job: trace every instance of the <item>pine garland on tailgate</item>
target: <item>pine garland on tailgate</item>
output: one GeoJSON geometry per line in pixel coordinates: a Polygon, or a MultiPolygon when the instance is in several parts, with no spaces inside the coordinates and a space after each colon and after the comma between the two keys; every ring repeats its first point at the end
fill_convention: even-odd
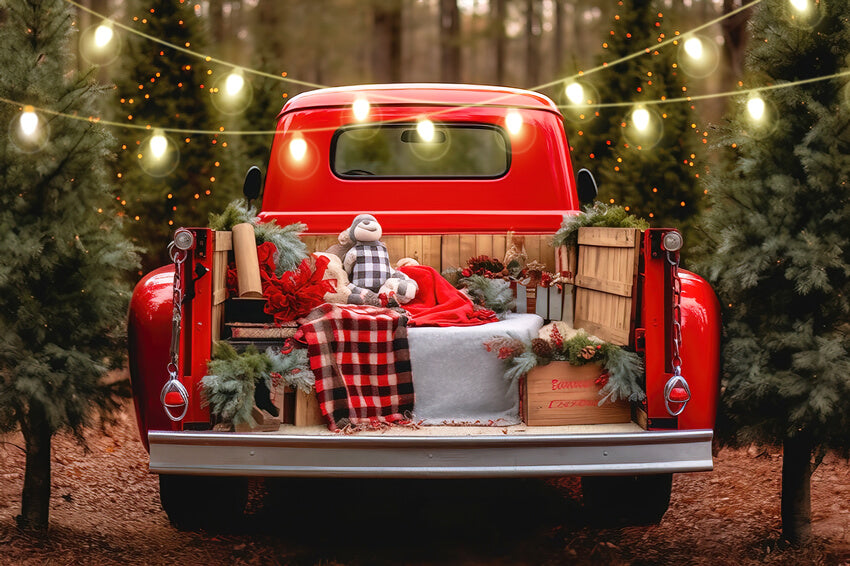
{"type": "Polygon", "coordinates": [[[587,206],[581,214],[565,216],[561,226],[553,238],[553,246],[557,247],[562,245],[571,246],[577,245],[578,231],[580,227],[610,227],[648,229],[650,224],[643,219],[630,214],[622,206],[608,205],[600,202],[596,202],[592,205],[587,206]]]}
{"type": "Polygon", "coordinates": [[[257,243],[270,242],[274,244],[277,250],[275,257],[276,273],[279,277],[285,272],[295,270],[302,261],[308,257],[306,244],[300,239],[299,235],[308,229],[304,223],[294,223],[282,227],[277,225],[275,220],[262,223],[258,221],[256,208],[249,205],[245,199],[238,199],[231,202],[221,214],[209,214],[209,227],[214,230],[231,230],[234,225],[242,223],[249,223],[254,226],[257,243]]]}
{"type": "Polygon", "coordinates": [[[494,353],[506,363],[505,378],[512,381],[526,374],[538,365],[545,365],[553,361],[566,361],[573,365],[579,366],[591,363],[599,363],[605,371],[598,382],[601,386],[599,403],[621,400],[638,401],[645,399],[644,389],[640,382],[643,372],[643,362],[639,355],[589,335],[586,331],[573,329],[563,322],[555,322],[543,327],[537,337],[530,341],[508,336],[497,336],[485,343],[485,348],[494,353]]]}
{"type": "Polygon", "coordinates": [[[493,311],[501,320],[516,304],[514,293],[511,289],[509,282],[503,279],[493,279],[474,274],[469,276],[463,277],[459,280],[459,286],[466,289],[467,294],[472,298],[473,302],[493,311]]]}
{"type": "Polygon", "coordinates": [[[237,424],[255,424],[251,414],[254,403],[256,384],[262,379],[271,390],[273,378],[281,377],[286,384],[306,392],[312,391],[315,383],[315,377],[309,366],[306,349],[281,349],[269,348],[264,352],[259,352],[252,346],[248,346],[244,352],[239,353],[227,342],[219,342],[215,347],[213,358],[208,363],[208,374],[202,378],[201,384],[204,403],[210,407],[211,412],[224,420],[237,424]]]}

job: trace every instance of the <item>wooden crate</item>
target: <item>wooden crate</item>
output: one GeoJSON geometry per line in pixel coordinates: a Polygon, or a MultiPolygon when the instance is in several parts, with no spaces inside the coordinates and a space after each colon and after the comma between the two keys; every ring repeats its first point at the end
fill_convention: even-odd
{"type": "Polygon", "coordinates": [[[619,345],[628,345],[632,337],[635,303],[633,299],[636,283],[640,241],[640,230],[627,228],[601,228],[589,227],[579,229],[578,241],[579,247],[576,274],[575,315],[574,325],[608,342],[619,345]]]}
{"type": "Polygon", "coordinates": [[[295,413],[294,424],[297,426],[306,426],[323,425],[328,424],[322,414],[317,397],[315,392],[305,393],[298,389],[296,390],[295,413]]]}
{"type": "Polygon", "coordinates": [[[627,401],[606,402],[599,406],[599,387],[595,382],[603,370],[598,364],[589,364],[582,366],[574,366],[564,361],[555,361],[543,366],[536,367],[530,371],[524,380],[522,394],[522,409],[524,422],[530,426],[618,423],[631,422],[631,406],[627,401]]]}
{"type": "Polygon", "coordinates": [[[224,320],[224,304],[227,297],[226,283],[229,254],[232,249],[232,233],[228,231],[214,231],[213,236],[213,256],[212,279],[213,292],[211,330],[212,341],[214,345],[220,339],[224,320]]]}

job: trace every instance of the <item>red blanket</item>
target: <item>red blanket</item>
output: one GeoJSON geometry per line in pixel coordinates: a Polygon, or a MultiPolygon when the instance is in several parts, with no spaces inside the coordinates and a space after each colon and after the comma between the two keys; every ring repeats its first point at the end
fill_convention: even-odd
{"type": "Polygon", "coordinates": [[[498,320],[494,312],[486,309],[477,309],[469,297],[454,287],[431,266],[418,265],[400,267],[399,270],[415,280],[418,285],[418,290],[415,298],[402,306],[411,316],[410,326],[465,326],[480,325],[498,320]]]}
{"type": "Polygon", "coordinates": [[[298,320],[300,327],[294,338],[307,345],[311,368],[316,376],[316,391],[322,412],[328,421],[330,429],[336,431],[347,427],[360,428],[376,428],[386,424],[407,422],[413,409],[414,397],[407,337],[406,319],[397,312],[384,308],[362,305],[325,304],[316,307],[308,316],[298,320]]]}

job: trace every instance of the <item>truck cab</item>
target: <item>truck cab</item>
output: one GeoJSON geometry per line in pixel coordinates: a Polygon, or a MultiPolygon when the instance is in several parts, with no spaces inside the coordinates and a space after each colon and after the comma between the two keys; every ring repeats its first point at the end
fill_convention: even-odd
{"type": "MultiPolygon", "coordinates": [[[[678,267],[677,231],[657,227],[640,232],[635,243],[634,289],[622,346],[642,357],[645,399],[631,403],[628,422],[533,426],[523,422],[470,422],[464,414],[444,414],[422,426],[389,428],[343,435],[296,417],[272,430],[222,430],[202,395],[200,386],[216,343],[228,339],[223,280],[231,252],[229,234],[193,227],[179,230],[172,245],[175,262],[146,275],[136,286],[129,313],[130,370],[140,435],[150,454],[150,471],[160,475],[162,505],[176,525],[189,525],[224,508],[206,502],[212,482],[229,482],[234,509],[240,509],[239,486],[249,477],[400,478],[452,478],[581,476],[586,507],[646,523],[660,520],[669,503],[672,473],[712,470],[712,438],[719,386],[719,310],[714,293],[703,279],[678,267]]],[[[304,223],[308,229],[301,237],[311,252],[329,248],[356,215],[367,212],[379,219],[392,260],[407,256],[440,272],[465,267],[469,258],[504,255],[513,238],[520,237],[528,257],[555,272],[558,253],[549,243],[566,217],[578,214],[583,203],[594,196],[585,183],[578,187],[561,115],[553,101],[535,92],[487,86],[411,84],[357,86],[310,91],[289,99],[276,119],[276,130],[263,186],[259,222],[304,223]]],[[[452,345],[420,355],[421,364],[459,384],[472,379],[461,360],[459,336],[452,345]]],[[[414,387],[426,397],[429,385],[417,377],[417,361],[413,361],[414,387]]],[[[424,329],[413,329],[410,336],[412,350],[424,329]]],[[[476,331],[477,349],[487,330],[476,331]]],[[[476,395],[460,389],[457,397],[476,395]]]]}

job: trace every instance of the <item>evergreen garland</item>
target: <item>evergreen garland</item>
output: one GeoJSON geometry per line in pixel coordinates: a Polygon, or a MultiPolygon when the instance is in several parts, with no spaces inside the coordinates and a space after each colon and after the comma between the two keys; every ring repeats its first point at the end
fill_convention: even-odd
{"type": "Polygon", "coordinates": [[[592,205],[586,206],[582,214],[565,216],[561,226],[553,238],[553,246],[557,247],[563,245],[576,247],[579,228],[588,227],[637,228],[641,230],[649,229],[649,224],[643,219],[630,214],[621,206],[609,205],[597,201],[592,205]]]}
{"type": "Polygon", "coordinates": [[[567,325],[554,323],[544,328],[543,332],[547,337],[522,340],[512,336],[501,336],[493,338],[484,345],[490,351],[495,351],[498,357],[506,362],[505,378],[512,381],[526,374],[537,365],[545,365],[553,361],[567,361],[572,365],[579,366],[591,363],[599,363],[607,373],[607,381],[603,378],[599,404],[609,401],[613,402],[619,400],[640,401],[646,398],[643,386],[640,382],[643,372],[643,363],[639,355],[591,336],[584,330],[565,330],[567,325]]]}
{"type": "Polygon", "coordinates": [[[315,384],[315,376],[310,369],[306,350],[297,348],[289,351],[283,351],[270,347],[264,352],[258,352],[254,346],[248,346],[244,352],[238,353],[228,342],[219,342],[215,348],[212,359],[208,362],[208,374],[202,378],[201,383],[205,406],[209,406],[212,413],[227,421],[237,424],[247,423],[252,426],[255,424],[251,414],[254,403],[254,396],[257,383],[262,379],[268,388],[272,388],[271,377],[275,374],[279,375],[287,385],[307,393],[312,392],[315,384]]]}
{"type": "Polygon", "coordinates": [[[204,404],[209,405],[212,413],[235,424],[249,423],[252,427],[256,424],[251,415],[254,402],[254,394],[257,380],[268,379],[270,362],[267,357],[256,350],[252,345],[240,354],[227,342],[219,342],[215,347],[213,359],[208,362],[208,375],[204,376],[201,381],[204,404]]]}
{"type": "Polygon", "coordinates": [[[272,348],[268,348],[265,353],[268,357],[270,362],[270,372],[279,374],[288,385],[298,389],[305,393],[312,393],[315,386],[315,374],[310,370],[308,355],[306,349],[295,349],[288,353],[272,348]]]}
{"type": "Polygon", "coordinates": [[[214,230],[232,230],[233,226],[242,223],[249,223],[254,226],[257,243],[272,242],[278,251],[275,256],[276,274],[279,278],[283,273],[296,269],[304,259],[308,257],[306,244],[299,237],[308,227],[302,223],[295,223],[282,227],[277,225],[275,220],[268,222],[260,223],[257,214],[256,208],[249,205],[245,199],[236,199],[228,204],[221,214],[209,213],[209,227],[214,230]]]}
{"type": "Polygon", "coordinates": [[[501,320],[515,305],[515,298],[509,282],[503,279],[493,279],[474,274],[459,279],[458,286],[464,288],[475,303],[493,311],[501,320]]]}

